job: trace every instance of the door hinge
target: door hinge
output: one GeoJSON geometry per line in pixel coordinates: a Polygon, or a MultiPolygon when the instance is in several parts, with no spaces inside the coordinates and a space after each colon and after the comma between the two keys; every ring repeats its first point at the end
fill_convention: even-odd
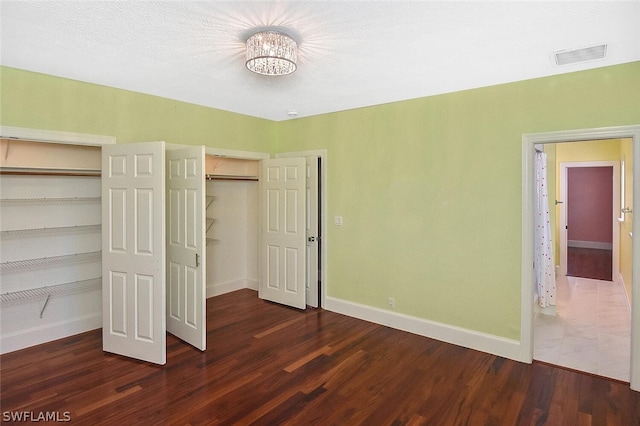
{"type": "Polygon", "coordinates": [[[311,237],[308,237],[308,242],[314,242],[318,241],[318,237],[313,236],[309,236],[311,237]]]}
{"type": "Polygon", "coordinates": [[[198,258],[200,258],[199,254],[196,253],[195,255],[195,259],[196,267],[199,267],[200,263],[200,259],[198,258]]]}

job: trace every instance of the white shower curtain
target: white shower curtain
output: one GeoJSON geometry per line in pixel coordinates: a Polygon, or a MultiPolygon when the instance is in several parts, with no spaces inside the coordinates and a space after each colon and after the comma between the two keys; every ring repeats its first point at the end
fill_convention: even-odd
{"type": "Polygon", "coordinates": [[[551,233],[547,179],[547,157],[546,153],[537,151],[535,159],[536,190],[535,211],[535,233],[534,240],[535,244],[534,259],[534,268],[539,304],[543,308],[556,305],[556,292],[555,269],[551,233]]]}

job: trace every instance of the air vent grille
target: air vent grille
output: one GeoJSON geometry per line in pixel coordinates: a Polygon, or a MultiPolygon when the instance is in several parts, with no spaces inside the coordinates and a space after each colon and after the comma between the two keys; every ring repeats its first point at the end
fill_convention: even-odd
{"type": "Polygon", "coordinates": [[[571,50],[567,50],[556,52],[554,54],[556,64],[560,66],[565,65],[600,59],[603,59],[606,55],[607,45],[605,44],[600,45],[571,50]]]}

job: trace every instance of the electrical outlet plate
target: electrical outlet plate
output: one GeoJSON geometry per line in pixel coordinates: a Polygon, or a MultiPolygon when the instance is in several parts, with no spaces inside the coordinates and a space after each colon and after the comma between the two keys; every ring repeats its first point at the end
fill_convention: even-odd
{"type": "Polygon", "coordinates": [[[393,297],[389,297],[388,300],[388,307],[391,309],[395,309],[395,299],[393,297]]]}

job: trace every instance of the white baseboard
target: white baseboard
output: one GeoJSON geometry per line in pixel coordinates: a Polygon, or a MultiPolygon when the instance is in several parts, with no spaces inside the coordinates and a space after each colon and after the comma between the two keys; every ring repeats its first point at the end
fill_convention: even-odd
{"type": "Polygon", "coordinates": [[[619,276],[618,281],[622,287],[625,295],[625,299],[627,303],[627,307],[630,315],[632,315],[631,299],[630,299],[629,295],[626,290],[624,279],[621,273],[619,273],[619,276]]]}
{"type": "Polygon", "coordinates": [[[62,321],[11,333],[0,336],[0,354],[7,353],[48,342],[88,331],[97,329],[102,327],[102,314],[98,313],[82,317],[75,318],[70,320],[62,321]]]}
{"type": "Polygon", "coordinates": [[[258,291],[258,279],[249,279],[245,278],[245,279],[234,280],[220,283],[215,283],[207,285],[206,292],[206,297],[208,298],[217,296],[238,290],[247,288],[258,291]]]}
{"type": "Polygon", "coordinates": [[[522,357],[522,350],[520,341],[505,338],[449,325],[364,305],[331,297],[326,297],[324,309],[389,327],[464,347],[527,363],[522,357]]]}
{"type": "Polygon", "coordinates": [[[566,242],[568,247],[585,248],[607,250],[612,250],[612,243],[601,242],[585,241],[573,240],[570,240],[566,242]]]}

